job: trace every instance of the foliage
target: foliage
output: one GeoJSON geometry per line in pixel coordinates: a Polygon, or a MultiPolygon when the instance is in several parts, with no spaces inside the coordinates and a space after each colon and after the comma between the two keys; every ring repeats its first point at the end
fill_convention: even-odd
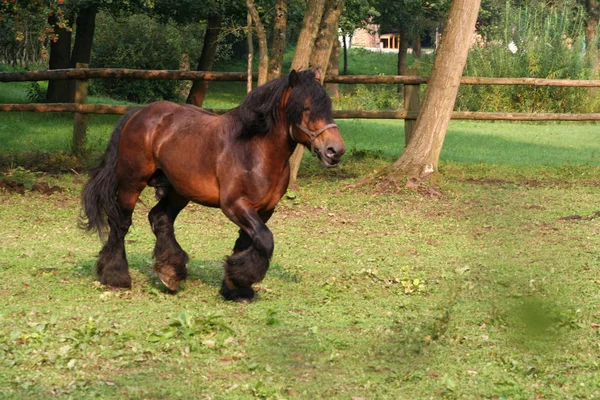
{"type": "Polygon", "coordinates": [[[374,0],[374,6],[380,15],[375,17],[374,21],[381,25],[382,31],[404,32],[408,34],[423,33],[431,30],[442,21],[450,6],[450,1],[446,0],[432,2],[428,0],[374,0]]]}
{"type": "Polygon", "coordinates": [[[67,28],[69,23],[64,10],[63,0],[7,0],[0,3],[0,46],[3,50],[0,54],[1,61],[15,65],[39,64],[48,58],[47,47],[50,42],[57,40],[56,27],[67,28]]]}
{"type": "Polygon", "coordinates": [[[345,91],[333,100],[335,109],[354,110],[384,110],[397,109],[401,108],[402,103],[402,99],[398,92],[397,85],[372,85],[372,88],[367,87],[367,85],[359,84],[354,86],[352,91],[345,91]]]}
{"type": "Polygon", "coordinates": [[[33,82],[28,85],[27,91],[27,98],[29,102],[34,103],[39,103],[45,101],[47,94],[47,86],[43,87],[37,82],[33,82]]]}
{"type": "MultiPolygon", "coordinates": [[[[106,14],[99,14],[98,19],[95,43],[92,54],[91,66],[101,68],[174,69],[184,68],[189,61],[183,54],[200,54],[202,43],[203,32],[200,26],[179,27],[168,23],[159,23],[146,16],[140,15],[133,16],[125,21],[114,20],[106,14]],[[120,40],[113,40],[116,36],[120,40]]],[[[161,99],[172,100],[177,100],[183,93],[184,82],[171,81],[113,80],[106,79],[92,81],[91,92],[108,95],[114,97],[136,102],[148,102],[161,99]]]]}
{"type": "Polygon", "coordinates": [[[367,26],[374,17],[380,16],[380,13],[373,6],[371,0],[346,0],[343,12],[340,18],[339,25],[340,30],[343,35],[352,35],[355,30],[359,28],[366,28],[367,26]]]}
{"type": "MultiPolygon", "coordinates": [[[[463,75],[485,77],[526,77],[556,79],[594,79],[585,61],[585,15],[580,8],[572,4],[566,3],[561,7],[549,7],[538,2],[518,8],[507,2],[502,15],[502,25],[494,27],[486,27],[481,30],[486,35],[478,35],[471,49],[463,75]]],[[[541,87],[486,85],[464,85],[460,88],[455,108],[461,110],[497,112],[546,112],[577,113],[596,112],[600,106],[600,97],[597,89],[581,88],[541,87]]],[[[425,58],[415,65],[419,70],[420,75],[427,76],[431,70],[433,58],[425,58]]]]}

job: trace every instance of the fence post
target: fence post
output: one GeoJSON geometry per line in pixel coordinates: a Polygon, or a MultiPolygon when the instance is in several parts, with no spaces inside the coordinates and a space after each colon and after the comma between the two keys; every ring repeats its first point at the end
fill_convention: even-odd
{"type": "MultiPolygon", "coordinates": [[[[85,149],[86,139],[86,134],[88,123],[88,114],[76,113],[74,115],[74,126],[72,146],[72,153],[79,157],[83,155],[85,149]]],[[[88,84],[87,79],[75,80],[75,101],[76,105],[87,104],[88,84]]],[[[76,69],[81,69],[88,68],[88,63],[76,63],[76,69]]]]}
{"type": "MultiPolygon", "coordinates": [[[[420,85],[417,84],[415,85],[404,84],[404,110],[408,112],[420,112],[420,96],[419,98],[420,85]]],[[[407,117],[404,122],[405,130],[405,146],[408,145],[413,133],[414,127],[416,123],[416,119],[414,119],[407,117]]],[[[405,75],[417,76],[419,70],[415,69],[406,69],[405,75]]]]}

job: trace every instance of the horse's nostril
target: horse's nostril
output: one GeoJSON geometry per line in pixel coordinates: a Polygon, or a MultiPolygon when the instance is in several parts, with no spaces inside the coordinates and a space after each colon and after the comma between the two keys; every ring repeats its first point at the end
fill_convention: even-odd
{"type": "Polygon", "coordinates": [[[337,153],[336,149],[332,147],[328,147],[326,150],[326,155],[331,158],[334,158],[337,154],[337,153]]]}

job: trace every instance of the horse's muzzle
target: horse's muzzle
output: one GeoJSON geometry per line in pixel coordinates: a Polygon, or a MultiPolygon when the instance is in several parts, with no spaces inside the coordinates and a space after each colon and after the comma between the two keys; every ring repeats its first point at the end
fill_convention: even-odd
{"type": "Polygon", "coordinates": [[[342,156],[346,152],[346,148],[343,143],[339,144],[335,143],[327,146],[324,152],[322,153],[318,150],[316,151],[320,159],[325,166],[330,168],[338,166],[342,156]]]}

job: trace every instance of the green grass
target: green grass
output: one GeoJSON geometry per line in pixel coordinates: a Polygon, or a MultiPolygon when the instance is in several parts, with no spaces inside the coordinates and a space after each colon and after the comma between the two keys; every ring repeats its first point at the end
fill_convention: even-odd
{"type": "MultiPolygon", "coordinates": [[[[512,166],[539,166],[558,167],[566,165],[600,165],[600,133],[596,124],[584,123],[522,123],[451,121],[440,160],[464,164],[477,164],[481,163],[512,166]]],[[[50,113],[41,114],[12,112],[0,114],[0,156],[16,152],[69,151],[72,133],[72,116],[68,114],[50,113]]],[[[398,158],[403,147],[404,139],[403,120],[338,120],[343,135],[349,149],[356,152],[371,152],[389,160],[398,158]]],[[[88,146],[94,154],[103,151],[114,126],[119,117],[108,115],[89,115],[88,146]]],[[[209,108],[228,108],[238,104],[244,96],[245,88],[233,88],[229,82],[211,82],[205,105],[209,108]]],[[[25,94],[27,83],[9,83],[0,96],[2,102],[27,102],[25,94]]],[[[91,96],[90,103],[100,103],[128,104],[104,98],[91,96]]]]}
{"type": "MultiPolygon", "coordinates": [[[[73,174],[44,174],[13,167],[1,176],[30,186],[39,180],[65,189],[50,196],[28,191],[21,195],[0,188],[0,363],[0,399],[86,398],[343,399],[463,399],[599,398],[598,350],[600,243],[598,220],[600,132],[594,124],[553,123],[541,124],[452,121],[441,157],[439,187],[444,196],[433,198],[412,192],[382,194],[369,188],[349,189],[346,185],[390,164],[400,153],[404,141],[402,121],[339,120],[349,151],[341,168],[325,170],[308,154],[300,172],[301,194],[281,202],[269,225],[275,236],[276,249],[267,278],[257,286],[258,300],[250,304],[231,304],[218,297],[223,257],[231,251],[238,229],[218,211],[190,204],[176,221],[177,238],[190,257],[189,278],[176,295],[166,294],[152,269],[153,236],[146,215],[155,202],[151,191],[144,192],[125,243],[135,286],[131,291],[112,291],[95,282],[94,263],[101,242],[77,228],[80,189],[86,177],[73,174]]],[[[0,155],[9,158],[24,151],[67,151],[72,130],[72,116],[55,114],[0,113],[0,155]]],[[[104,148],[118,116],[90,116],[89,147],[95,155],[104,148]]],[[[220,96],[227,88],[217,86],[206,102],[228,106],[240,92],[220,96]]],[[[23,87],[10,84],[0,97],[19,100],[23,87]]]]}
{"type": "Polygon", "coordinates": [[[32,192],[21,196],[0,190],[2,229],[0,247],[0,388],[1,398],[204,398],[438,398],[593,398],[600,381],[597,363],[598,330],[590,326],[600,321],[598,282],[600,252],[597,220],[560,220],[575,213],[586,218],[598,210],[599,187],[579,180],[538,182],[515,179],[511,182],[469,181],[450,169],[440,184],[445,197],[433,200],[414,193],[382,196],[367,190],[342,189],[355,177],[386,163],[376,159],[351,160],[341,169],[323,172],[312,159],[306,168],[319,174],[302,175],[301,199],[283,201],[269,224],[275,235],[276,249],[269,275],[258,287],[259,300],[251,304],[226,304],[217,295],[223,256],[230,252],[237,230],[220,212],[193,205],[183,211],[176,226],[179,241],[190,254],[189,279],[177,295],[164,294],[152,270],[152,235],[145,216],[153,204],[152,193],[145,193],[126,242],[134,283],[132,291],[112,291],[97,285],[92,267],[100,244],[96,238],[76,229],[80,178],[44,178],[68,189],[65,193],[43,196],[32,192]]]}

